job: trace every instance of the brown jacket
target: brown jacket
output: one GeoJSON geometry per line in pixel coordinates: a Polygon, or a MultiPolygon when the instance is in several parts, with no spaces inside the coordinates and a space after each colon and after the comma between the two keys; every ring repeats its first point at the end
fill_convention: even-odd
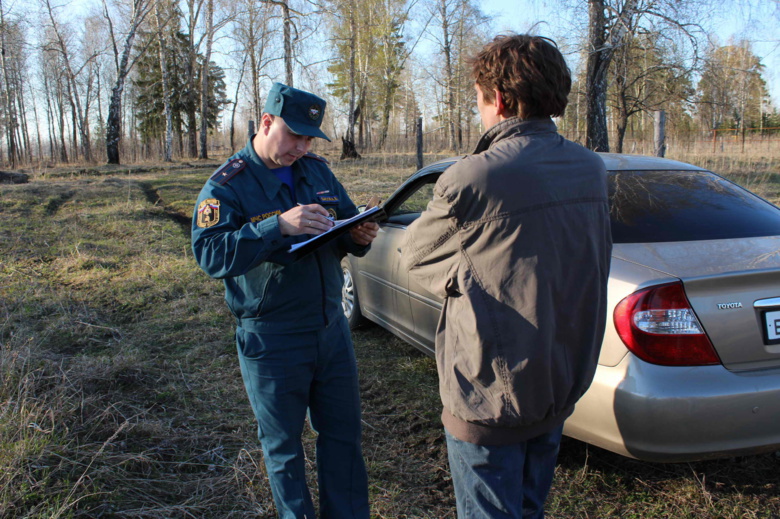
{"type": "Polygon", "coordinates": [[[605,328],[607,285],[611,248],[605,165],[596,154],[561,137],[551,119],[510,119],[497,124],[483,135],[474,154],[461,159],[440,176],[427,209],[409,228],[404,260],[412,278],[445,301],[436,336],[436,352],[445,427],[459,439],[484,444],[513,443],[547,432],[564,421],[592,381],[605,328]]]}

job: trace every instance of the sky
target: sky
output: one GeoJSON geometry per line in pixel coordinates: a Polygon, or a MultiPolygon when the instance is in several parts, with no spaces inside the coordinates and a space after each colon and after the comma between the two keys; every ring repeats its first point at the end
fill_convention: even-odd
{"type": "MultiPolygon", "coordinates": [[[[751,40],[753,52],[759,57],[765,67],[763,75],[775,107],[780,107],[780,37],[776,28],[780,25],[780,0],[709,0],[714,6],[707,10],[708,19],[700,22],[712,30],[711,34],[724,44],[731,38],[751,40]]],[[[571,68],[576,69],[579,56],[577,49],[578,38],[582,32],[576,29],[586,21],[586,13],[580,13],[580,19],[566,19],[572,14],[559,8],[564,0],[476,0],[485,14],[493,17],[493,25],[496,31],[530,32],[550,37],[556,40],[566,56],[571,68]]],[[[55,0],[55,4],[66,4],[71,13],[84,13],[92,6],[99,5],[100,0],[55,0]]],[[[224,51],[221,47],[228,44],[229,37],[216,44],[214,59],[219,60],[224,51]]],[[[29,0],[10,0],[18,8],[31,9],[29,0]]],[[[588,5],[586,0],[566,0],[570,4],[588,5]]],[[[234,87],[228,85],[228,96],[232,97],[234,87]]],[[[231,74],[226,79],[231,83],[231,74]]]]}
{"type": "MultiPolygon", "coordinates": [[[[713,8],[707,11],[711,19],[701,21],[712,27],[712,33],[724,45],[730,38],[751,40],[753,53],[760,58],[765,70],[763,75],[775,107],[780,107],[780,35],[778,29],[780,25],[780,3],[776,0],[713,0],[713,8]]],[[[485,14],[494,16],[497,30],[511,30],[517,32],[526,32],[538,23],[533,33],[551,37],[561,43],[566,40],[568,35],[575,36],[571,28],[576,21],[565,19],[563,14],[555,8],[561,1],[531,0],[481,0],[482,9],[485,14]]]]}

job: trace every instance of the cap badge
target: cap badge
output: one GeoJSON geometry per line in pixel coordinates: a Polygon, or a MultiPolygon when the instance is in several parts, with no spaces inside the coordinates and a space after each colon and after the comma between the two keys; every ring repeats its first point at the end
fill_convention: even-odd
{"type": "Polygon", "coordinates": [[[314,105],[309,108],[308,116],[313,120],[317,120],[320,116],[320,107],[316,105],[314,105]]]}

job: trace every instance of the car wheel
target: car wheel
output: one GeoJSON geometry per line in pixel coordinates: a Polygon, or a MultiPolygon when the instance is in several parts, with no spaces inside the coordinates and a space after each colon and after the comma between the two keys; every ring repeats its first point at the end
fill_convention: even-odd
{"type": "Polygon", "coordinates": [[[342,299],[342,306],[344,314],[348,321],[350,329],[356,328],[362,320],[362,315],[360,310],[358,294],[356,288],[352,271],[352,266],[348,258],[344,258],[341,263],[343,274],[342,299]]]}

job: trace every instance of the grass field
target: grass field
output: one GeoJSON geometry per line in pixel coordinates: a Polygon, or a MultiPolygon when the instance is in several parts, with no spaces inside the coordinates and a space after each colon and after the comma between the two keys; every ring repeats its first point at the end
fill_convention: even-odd
{"type": "MultiPolygon", "coordinates": [[[[205,276],[196,266],[189,248],[189,218],[198,191],[217,161],[190,166],[161,167],[57,169],[35,176],[29,184],[0,187],[0,518],[234,518],[275,516],[256,436],[255,423],[243,389],[233,343],[233,323],[223,301],[222,284],[205,276]]],[[[355,332],[364,412],[364,452],[368,465],[373,518],[454,518],[454,503],[440,421],[434,362],[376,326],[366,325],[355,332]]],[[[550,518],[780,518],[780,456],[776,453],[687,464],[652,464],[635,461],[565,438],[548,507],[550,518]]],[[[359,204],[375,193],[385,198],[412,170],[413,158],[372,156],[358,162],[335,164],[333,169],[359,204]]],[[[721,164],[725,173],[776,203],[780,201],[777,160],[753,160],[721,164]]],[[[313,468],[313,432],[306,432],[307,463],[313,468]]]]}

